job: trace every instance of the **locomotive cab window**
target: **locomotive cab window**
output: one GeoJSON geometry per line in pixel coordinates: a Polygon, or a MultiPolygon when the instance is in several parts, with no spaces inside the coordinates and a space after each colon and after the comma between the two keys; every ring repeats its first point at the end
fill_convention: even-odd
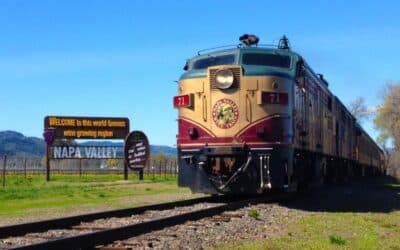
{"type": "Polygon", "coordinates": [[[250,53],[249,53],[244,53],[242,59],[242,63],[246,65],[267,66],[277,67],[284,68],[290,68],[291,63],[291,59],[290,56],[273,54],[250,53]]]}
{"type": "Polygon", "coordinates": [[[219,56],[211,56],[206,58],[200,59],[199,59],[193,63],[193,69],[204,69],[212,66],[223,65],[227,65],[234,64],[235,59],[235,55],[223,55],[219,56]]]}

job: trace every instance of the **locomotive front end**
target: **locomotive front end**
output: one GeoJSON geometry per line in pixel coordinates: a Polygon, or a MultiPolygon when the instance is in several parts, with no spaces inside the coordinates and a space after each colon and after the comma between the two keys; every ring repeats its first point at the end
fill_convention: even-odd
{"type": "Polygon", "coordinates": [[[220,193],[259,193],[272,188],[288,188],[292,177],[293,139],[293,125],[292,116],[293,108],[294,70],[293,55],[287,49],[271,49],[247,46],[241,46],[233,49],[212,52],[197,56],[188,61],[185,67],[186,71],[179,80],[178,95],[174,97],[174,105],[178,110],[178,133],[177,138],[179,169],[178,182],[179,186],[188,187],[194,192],[215,194],[220,193]]]}

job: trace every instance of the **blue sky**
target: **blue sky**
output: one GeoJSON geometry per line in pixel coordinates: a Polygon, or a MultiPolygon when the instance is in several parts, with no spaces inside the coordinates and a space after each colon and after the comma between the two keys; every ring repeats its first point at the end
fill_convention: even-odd
{"type": "MultiPolygon", "coordinates": [[[[201,49],[222,45],[237,44],[239,36],[245,33],[257,34],[263,43],[277,42],[282,33],[289,37],[293,49],[301,54],[316,72],[322,73],[329,82],[331,90],[347,105],[358,96],[363,96],[370,107],[376,105],[381,101],[378,94],[386,81],[400,81],[400,72],[398,64],[400,37],[399,1],[195,1],[56,1],[0,0],[0,130],[16,130],[28,136],[42,137],[43,120],[46,115],[90,116],[119,116],[131,118],[131,130],[143,130],[152,144],[175,145],[177,126],[176,120],[177,113],[172,106],[172,97],[176,94],[177,85],[174,81],[179,78],[185,61],[201,49]]],[[[365,122],[364,127],[375,137],[376,133],[371,122],[365,122]]]]}

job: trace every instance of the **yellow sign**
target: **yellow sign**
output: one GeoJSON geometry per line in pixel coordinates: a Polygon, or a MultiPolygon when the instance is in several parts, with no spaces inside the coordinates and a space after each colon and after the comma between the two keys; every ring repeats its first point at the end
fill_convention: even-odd
{"type": "Polygon", "coordinates": [[[100,118],[73,118],[53,117],[46,117],[47,120],[48,118],[48,126],[51,127],[111,127],[109,128],[117,127],[124,128],[128,126],[129,122],[126,118],[108,118],[104,119],[100,118]],[[120,120],[120,119],[124,119],[125,120],[120,120]]]}
{"type": "Polygon", "coordinates": [[[112,118],[96,117],[73,117],[51,116],[47,116],[44,121],[44,125],[45,129],[53,129],[55,138],[85,139],[124,139],[129,132],[129,119],[127,118],[116,117],[112,118]]]}

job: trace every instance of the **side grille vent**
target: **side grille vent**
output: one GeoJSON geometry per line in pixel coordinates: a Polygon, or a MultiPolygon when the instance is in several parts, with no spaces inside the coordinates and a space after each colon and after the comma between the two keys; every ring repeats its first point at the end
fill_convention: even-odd
{"type": "MultiPolygon", "coordinates": [[[[240,89],[240,82],[241,72],[241,68],[228,68],[233,72],[234,78],[234,82],[231,88],[229,89],[240,89]]],[[[219,90],[219,88],[218,88],[215,80],[216,72],[221,69],[217,68],[214,68],[209,70],[209,76],[211,88],[213,90],[219,90]]]]}

